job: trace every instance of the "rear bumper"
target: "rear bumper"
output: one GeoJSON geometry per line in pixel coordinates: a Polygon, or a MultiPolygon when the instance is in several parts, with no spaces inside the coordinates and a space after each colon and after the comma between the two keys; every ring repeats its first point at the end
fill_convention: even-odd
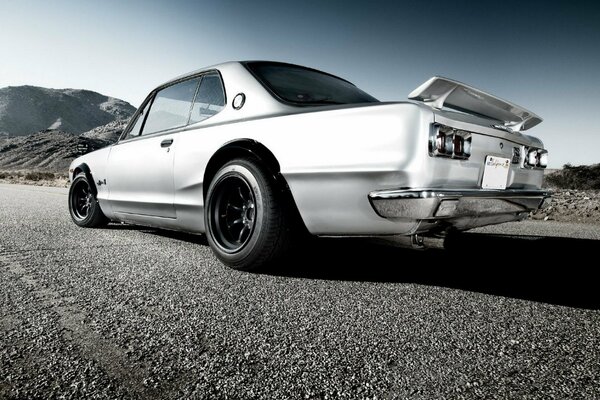
{"type": "Polygon", "coordinates": [[[368,194],[372,206],[379,216],[390,219],[411,220],[421,221],[419,231],[425,231],[437,225],[445,223],[459,229],[467,229],[479,226],[521,219],[527,216],[528,212],[544,207],[549,203],[550,192],[542,190],[510,190],[452,189],[407,189],[375,191],[368,194]]]}

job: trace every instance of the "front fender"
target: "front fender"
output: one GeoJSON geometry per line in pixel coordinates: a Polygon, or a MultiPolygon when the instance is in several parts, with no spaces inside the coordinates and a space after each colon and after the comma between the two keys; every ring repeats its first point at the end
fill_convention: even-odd
{"type": "Polygon", "coordinates": [[[90,184],[90,188],[94,196],[97,197],[98,192],[97,187],[90,169],[88,165],[86,163],[82,163],[73,168],[72,171],[71,183],[75,177],[82,171],[85,175],[87,179],[90,184]]]}

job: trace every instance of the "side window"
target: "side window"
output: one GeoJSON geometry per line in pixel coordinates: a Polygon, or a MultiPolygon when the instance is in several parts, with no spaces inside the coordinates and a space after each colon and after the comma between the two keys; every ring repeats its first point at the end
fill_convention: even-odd
{"type": "Polygon", "coordinates": [[[127,134],[124,138],[124,139],[128,139],[139,136],[141,133],[141,129],[146,115],[148,111],[150,105],[152,101],[151,100],[146,103],[146,104],[142,110],[137,116],[135,123],[132,128],[127,134]]]}
{"type": "Polygon", "coordinates": [[[158,132],[169,129],[185,126],[188,122],[192,100],[193,100],[200,78],[196,78],[178,83],[163,89],[156,94],[145,123],[143,129],[142,135],[158,132]]]}
{"type": "Polygon", "coordinates": [[[220,112],[225,107],[225,97],[222,83],[219,75],[215,73],[210,73],[202,77],[198,93],[194,102],[189,122],[190,124],[202,121],[220,112]]]}

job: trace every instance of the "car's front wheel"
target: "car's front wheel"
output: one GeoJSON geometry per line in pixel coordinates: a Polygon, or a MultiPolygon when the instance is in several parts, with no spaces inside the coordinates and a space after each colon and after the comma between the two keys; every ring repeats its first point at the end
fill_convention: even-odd
{"type": "Polygon", "coordinates": [[[78,226],[92,228],[106,225],[109,221],[107,217],[102,213],[96,197],[93,192],[91,186],[93,183],[89,182],[85,174],[81,173],[74,178],[69,191],[69,209],[72,219],[78,226]]]}
{"type": "Polygon", "coordinates": [[[253,158],[239,158],[231,161],[220,168],[210,183],[205,204],[205,222],[207,239],[216,256],[225,264],[235,269],[244,270],[252,270],[273,262],[285,252],[290,243],[290,232],[285,201],[274,180],[263,166],[253,158]]]}

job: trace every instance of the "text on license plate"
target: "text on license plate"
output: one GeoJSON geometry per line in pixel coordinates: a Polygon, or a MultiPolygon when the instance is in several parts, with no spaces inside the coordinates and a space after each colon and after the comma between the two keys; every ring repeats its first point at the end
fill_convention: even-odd
{"type": "Polygon", "coordinates": [[[511,159],[487,155],[485,161],[482,183],[482,188],[487,189],[506,189],[508,174],[510,167],[511,159]]]}

